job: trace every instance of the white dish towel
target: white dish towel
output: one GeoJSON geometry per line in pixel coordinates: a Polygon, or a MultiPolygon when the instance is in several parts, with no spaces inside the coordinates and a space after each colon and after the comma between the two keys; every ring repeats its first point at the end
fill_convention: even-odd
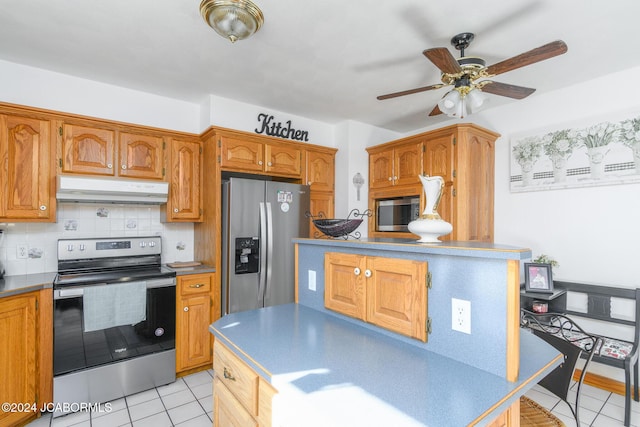
{"type": "Polygon", "coordinates": [[[84,326],[84,332],[99,330],[125,325],[134,325],[146,319],[146,281],[145,281],[84,287],[83,298],[84,326]]]}

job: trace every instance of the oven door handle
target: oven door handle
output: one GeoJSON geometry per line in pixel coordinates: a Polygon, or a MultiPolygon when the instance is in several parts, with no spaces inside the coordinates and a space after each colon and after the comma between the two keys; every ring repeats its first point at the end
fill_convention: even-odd
{"type": "Polygon", "coordinates": [[[54,300],[58,300],[71,298],[75,298],[82,297],[83,295],[83,288],[71,288],[67,289],[62,289],[54,290],[54,300]]]}

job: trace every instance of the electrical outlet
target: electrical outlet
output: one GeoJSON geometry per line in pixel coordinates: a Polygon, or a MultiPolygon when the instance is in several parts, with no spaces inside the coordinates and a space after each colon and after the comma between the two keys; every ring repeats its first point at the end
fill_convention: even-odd
{"type": "Polygon", "coordinates": [[[452,298],[452,329],[461,332],[468,334],[471,334],[471,305],[470,301],[452,298]]]}
{"type": "Polygon", "coordinates": [[[28,245],[26,244],[20,244],[18,245],[17,246],[17,250],[16,257],[19,259],[24,259],[28,258],[28,245]]]}
{"type": "Polygon", "coordinates": [[[310,270],[308,270],[308,286],[309,290],[314,291],[316,291],[316,271],[310,270]]]}

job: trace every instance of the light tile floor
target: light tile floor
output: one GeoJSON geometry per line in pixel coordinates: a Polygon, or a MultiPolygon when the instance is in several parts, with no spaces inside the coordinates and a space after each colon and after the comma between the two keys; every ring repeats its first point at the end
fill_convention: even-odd
{"type": "MultiPolygon", "coordinates": [[[[81,412],[52,419],[50,413],[27,425],[29,427],[113,427],[120,426],[143,427],[147,426],[158,427],[195,427],[204,426],[211,427],[213,406],[212,389],[213,370],[199,372],[179,379],[171,384],[122,398],[111,402],[111,412],[81,412]]],[[[624,411],[624,397],[583,384],[580,408],[581,427],[623,427],[624,411]]],[[[567,427],[575,427],[576,423],[567,404],[545,389],[537,385],[525,394],[546,408],[563,421],[567,427]]],[[[640,403],[632,401],[631,426],[640,427],[640,403]]],[[[570,402],[575,401],[575,383],[571,389],[570,402]]]]}
{"type": "MultiPolygon", "coordinates": [[[[587,385],[583,385],[581,391],[581,397],[579,414],[581,427],[619,427],[624,425],[624,396],[609,392],[587,385]]],[[[567,404],[550,392],[536,384],[526,395],[547,409],[564,422],[567,427],[576,427],[576,422],[567,404]]],[[[631,426],[640,427],[640,403],[632,400],[631,417],[631,426]]],[[[569,402],[574,402],[576,386],[574,382],[570,390],[569,402]]]]}
{"type": "Polygon", "coordinates": [[[112,401],[110,411],[105,410],[93,412],[79,412],[54,418],[49,413],[30,423],[27,427],[115,427],[119,426],[140,427],[171,427],[175,426],[184,427],[211,427],[213,406],[212,387],[213,370],[206,370],[177,379],[174,383],[159,387],[112,401]]]}

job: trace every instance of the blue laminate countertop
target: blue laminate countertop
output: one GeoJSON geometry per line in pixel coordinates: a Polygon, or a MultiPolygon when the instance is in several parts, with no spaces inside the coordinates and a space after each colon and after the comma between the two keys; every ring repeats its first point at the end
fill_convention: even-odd
{"type": "Polygon", "coordinates": [[[483,258],[524,260],[532,257],[531,249],[501,244],[470,241],[444,241],[440,243],[419,243],[414,239],[384,238],[368,238],[356,240],[295,238],[292,242],[303,244],[323,246],[332,246],[337,248],[368,249],[382,250],[393,252],[407,252],[427,254],[442,255],[469,256],[483,258]]]}
{"type": "Polygon", "coordinates": [[[50,273],[40,273],[24,275],[4,276],[0,281],[0,298],[6,297],[53,287],[53,282],[57,273],[54,272],[50,273]]]}
{"type": "Polygon", "coordinates": [[[519,381],[511,382],[488,372],[395,339],[389,336],[302,305],[288,304],[226,315],[211,325],[210,330],[220,342],[229,347],[279,391],[273,401],[274,426],[435,426],[464,426],[475,422],[482,426],[491,421],[561,362],[561,355],[545,342],[528,333],[521,333],[521,359],[519,381]]]}

